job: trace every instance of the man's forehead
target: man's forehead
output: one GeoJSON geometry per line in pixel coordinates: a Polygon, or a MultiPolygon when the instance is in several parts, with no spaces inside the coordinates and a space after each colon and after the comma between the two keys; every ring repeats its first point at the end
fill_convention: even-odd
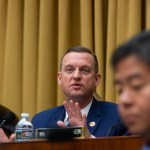
{"type": "Polygon", "coordinates": [[[71,52],[67,53],[64,57],[64,58],[72,56],[71,57],[75,56],[73,57],[88,57],[86,56],[90,57],[88,56],[92,57],[92,55],[86,52],[71,52]]]}
{"type": "Polygon", "coordinates": [[[150,77],[150,68],[144,63],[138,63],[134,62],[132,63],[125,64],[121,66],[121,63],[118,69],[116,69],[115,83],[122,82],[132,82],[133,80],[142,79],[148,79],[149,81],[150,77]]]}
{"type": "Polygon", "coordinates": [[[94,62],[91,54],[83,52],[84,53],[73,52],[69,52],[71,53],[66,54],[63,59],[62,61],[64,65],[65,62],[65,64],[68,63],[78,63],[78,60],[85,62],[88,62],[91,63],[89,62],[93,63],[94,62]]]}
{"type": "Polygon", "coordinates": [[[143,79],[143,77],[141,73],[139,72],[132,72],[126,76],[123,77],[119,76],[116,75],[116,77],[114,81],[115,84],[118,84],[124,82],[129,82],[129,83],[135,80],[136,80],[140,79],[138,80],[143,79]]]}

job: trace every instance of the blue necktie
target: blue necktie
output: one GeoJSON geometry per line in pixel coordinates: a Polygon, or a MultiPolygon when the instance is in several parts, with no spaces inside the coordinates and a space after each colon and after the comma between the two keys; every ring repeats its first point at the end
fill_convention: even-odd
{"type": "Polygon", "coordinates": [[[69,117],[68,117],[65,124],[66,124],[67,127],[70,127],[69,117]]]}

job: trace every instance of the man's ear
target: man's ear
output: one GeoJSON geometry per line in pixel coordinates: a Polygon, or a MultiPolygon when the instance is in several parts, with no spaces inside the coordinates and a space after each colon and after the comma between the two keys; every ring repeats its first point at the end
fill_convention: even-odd
{"type": "Polygon", "coordinates": [[[101,78],[101,76],[98,72],[96,75],[96,79],[95,86],[97,87],[99,85],[101,78]]]}
{"type": "Polygon", "coordinates": [[[58,72],[57,76],[57,80],[59,85],[61,84],[61,72],[58,72]]]}

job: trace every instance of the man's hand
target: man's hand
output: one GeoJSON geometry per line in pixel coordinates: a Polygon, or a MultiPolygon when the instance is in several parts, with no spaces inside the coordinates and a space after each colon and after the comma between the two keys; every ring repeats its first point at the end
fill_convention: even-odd
{"type": "MultiPolygon", "coordinates": [[[[86,124],[87,122],[86,115],[81,113],[81,109],[80,108],[79,103],[75,102],[75,104],[71,99],[69,102],[65,101],[63,103],[66,110],[68,114],[69,119],[70,127],[81,126],[85,127],[85,137],[88,138],[93,138],[93,137],[90,133],[86,124]]],[[[65,128],[67,127],[65,123],[62,121],[58,121],[57,124],[61,127],[65,128]]]]}
{"type": "Polygon", "coordinates": [[[9,139],[8,137],[7,137],[2,128],[0,128],[0,143],[7,142],[11,142],[15,141],[15,134],[12,134],[9,139]]]}

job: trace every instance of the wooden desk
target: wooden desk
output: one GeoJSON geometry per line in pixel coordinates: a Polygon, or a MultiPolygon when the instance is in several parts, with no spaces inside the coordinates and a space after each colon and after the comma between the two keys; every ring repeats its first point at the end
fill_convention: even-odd
{"type": "Polygon", "coordinates": [[[143,140],[139,137],[135,137],[129,136],[131,137],[109,137],[103,138],[87,139],[83,139],[65,140],[52,141],[44,140],[35,140],[27,142],[18,142],[4,143],[0,143],[0,150],[139,150],[143,143],[143,140]]]}

